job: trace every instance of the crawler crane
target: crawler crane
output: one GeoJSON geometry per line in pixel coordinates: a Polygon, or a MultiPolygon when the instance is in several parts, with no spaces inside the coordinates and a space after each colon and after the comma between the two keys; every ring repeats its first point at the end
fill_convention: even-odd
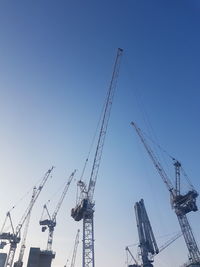
{"type": "Polygon", "coordinates": [[[119,48],[118,50],[111,81],[108,92],[103,114],[102,122],[98,139],[98,141],[91,172],[88,188],[86,186],[81,180],[78,184],[81,190],[80,200],[76,206],[76,207],[71,210],[71,215],[75,221],[79,221],[83,219],[83,267],[94,267],[94,219],[93,221],[94,215],[94,208],[95,204],[93,198],[99,168],[101,160],[104,143],[111,109],[115,90],[116,86],[117,79],[119,72],[120,63],[123,50],[119,48]]]}
{"type": "Polygon", "coordinates": [[[20,241],[21,239],[20,235],[22,226],[23,226],[27,219],[36,201],[40,194],[42,189],[47,181],[53,169],[53,166],[52,168],[48,170],[45,174],[43,179],[39,186],[36,190],[36,192],[29,205],[21,219],[15,230],[14,229],[14,228],[11,217],[10,212],[7,213],[5,223],[4,221],[4,225],[5,227],[6,220],[9,219],[12,230],[12,233],[8,232],[3,232],[3,227],[1,232],[0,235],[0,239],[2,240],[6,240],[10,243],[10,247],[5,264],[5,267],[12,267],[13,262],[17,245],[20,241]]]}
{"type": "Polygon", "coordinates": [[[50,219],[40,220],[39,224],[42,226],[42,232],[43,232],[48,228],[49,231],[48,236],[47,247],[46,252],[47,250],[50,254],[51,253],[53,259],[55,257],[55,253],[52,252],[52,247],[53,239],[54,229],[56,225],[56,218],[62,204],[67,192],[72,180],[73,180],[76,170],[70,175],[61,196],[54,212],[52,216],[50,216],[50,214],[46,205],[44,205],[44,210],[46,210],[49,218],[50,219]]]}
{"type": "Polygon", "coordinates": [[[181,164],[178,160],[173,159],[175,170],[175,187],[171,182],[165,171],[151,148],[148,144],[141,130],[137,126],[134,122],[131,123],[135,130],[138,135],[153,163],[156,169],[161,177],[167,188],[170,193],[171,203],[179,222],[184,239],[189,253],[189,259],[190,263],[188,266],[200,267],[200,252],[196,242],[193,234],[192,229],[189,223],[186,215],[193,211],[197,211],[196,199],[198,195],[197,191],[193,188],[185,194],[180,193],[180,176],[182,168],[181,169],[181,164]]]}

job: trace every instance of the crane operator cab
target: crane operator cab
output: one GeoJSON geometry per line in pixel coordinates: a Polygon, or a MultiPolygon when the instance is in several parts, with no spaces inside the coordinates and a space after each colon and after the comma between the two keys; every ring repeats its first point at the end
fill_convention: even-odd
{"type": "Polygon", "coordinates": [[[173,198],[173,206],[177,215],[185,215],[190,212],[192,211],[196,212],[198,209],[197,205],[196,204],[196,199],[198,196],[198,195],[197,191],[193,190],[190,190],[187,194],[183,195],[181,195],[181,194],[173,198]]]}

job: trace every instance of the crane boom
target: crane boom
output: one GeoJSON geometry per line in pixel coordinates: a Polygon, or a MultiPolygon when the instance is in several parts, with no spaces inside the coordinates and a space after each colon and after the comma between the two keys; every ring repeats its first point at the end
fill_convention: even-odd
{"type": "MultiPolygon", "coordinates": [[[[16,228],[15,232],[12,233],[14,234],[6,233],[1,233],[0,235],[0,239],[7,240],[9,240],[10,244],[10,247],[5,264],[5,267],[12,267],[13,262],[17,245],[20,241],[21,240],[20,235],[20,233],[21,229],[25,222],[36,201],[40,194],[42,189],[47,181],[54,167],[53,167],[47,171],[44,176],[42,180],[42,181],[37,189],[34,197],[31,201],[28,207],[22,217],[19,223],[16,228]]],[[[11,220],[10,213],[8,213],[10,218],[10,222],[11,220]]]]}
{"type": "Polygon", "coordinates": [[[104,108],[101,126],[99,135],[95,154],[87,192],[82,196],[84,196],[80,203],[77,204],[75,208],[72,209],[71,214],[75,221],[79,221],[83,219],[83,267],[94,267],[94,227],[93,220],[94,208],[95,202],[94,204],[93,198],[96,182],[102,155],[107,128],[111,110],[112,104],[118,76],[121,59],[123,52],[122,48],[118,48],[115,62],[111,80],[104,108]]]}
{"type": "Polygon", "coordinates": [[[135,207],[135,212],[137,225],[139,238],[139,247],[140,247],[143,266],[150,267],[154,266],[151,264],[154,260],[149,259],[149,253],[152,256],[159,253],[159,250],[154,236],[150,222],[145,208],[143,199],[141,199],[138,203],[137,201],[134,207],[135,207]]]}
{"type": "Polygon", "coordinates": [[[78,229],[75,240],[74,248],[72,258],[70,267],[74,267],[75,265],[77,251],[79,242],[79,236],[80,230],[78,229]]]}
{"type": "MultiPolygon", "coordinates": [[[[23,258],[26,246],[26,241],[28,230],[29,225],[30,221],[31,213],[32,209],[32,207],[29,211],[28,215],[26,219],[23,235],[21,245],[19,254],[18,261],[14,263],[14,267],[22,267],[23,265],[23,258]]],[[[31,199],[31,203],[34,200],[36,192],[36,187],[33,188],[33,193],[31,199]]]]}
{"type": "Polygon", "coordinates": [[[180,232],[178,233],[164,244],[160,247],[159,248],[159,253],[163,251],[164,250],[169,246],[175,241],[182,236],[182,232],[180,232]]]}
{"type": "Polygon", "coordinates": [[[66,185],[65,186],[59,201],[57,204],[56,208],[52,216],[52,220],[55,220],[58,213],[65,197],[71,183],[73,179],[76,172],[76,170],[74,170],[70,176],[66,185]]]}
{"type": "Polygon", "coordinates": [[[174,194],[173,190],[173,186],[171,182],[166,173],[162,167],[159,161],[149,145],[147,143],[146,138],[145,140],[143,133],[142,135],[141,129],[137,127],[136,123],[132,122],[131,123],[131,124],[135,129],[143,144],[153,163],[158,172],[161,177],[163,181],[166,185],[168,190],[173,194],[174,194]]]}
{"type": "Polygon", "coordinates": [[[42,231],[44,232],[47,228],[47,226],[49,231],[48,236],[47,247],[47,251],[52,251],[53,236],[55,225],[56,227],[56,217],[59,211],[65,197],[71,183],[73,179],[76,172],[76,170],[75,169],[69,177],[63,191],[59,200],[56,207],[55,211],[54,211],[52,216],[50,216],[46,205],[44,205],[44,209],[46,209],[49,219],[41,220],[40,220],[39,224],[42,225],[42,231]]]}
{"type": "Polygon", "coordinates": [[[196,205],[196,200],[198,193],[193,189],[189,191],[189,192],[185,194],[181,194],[180,189],[180,170],[181,166],[180,162],[173,159],[176,162],[174,163],[175,169],[175,189],[163,168],[145,139],[141,131],[134,122],[131,123],[139,137],[151,159],[156,169],[169,190],[171,198],[171,203],[174,210],[178,219],[179,224],[189,253],[189,257],[191,264],[200,267],[200,252],[196,242],[193,234],[192,229],[188,221],[186,214],[192,211],[197,211],[198,209],[196,205]]]}
{"type": "Polygon", "coordinates": [[[89,184],[88,191],[88,199],[92,202],[97,177],[100,164],[102,153],[106,135],[108,123],[109,121],[112,104],[115,90],[119,73],[120,64],[121,58],[123,51],[121,48],[119,48],[117,54],[116,60],[114,65],[114,69],[111,80],[106,101],[103,117],[99,136],[96,150],[92,168],[89,184]]]}

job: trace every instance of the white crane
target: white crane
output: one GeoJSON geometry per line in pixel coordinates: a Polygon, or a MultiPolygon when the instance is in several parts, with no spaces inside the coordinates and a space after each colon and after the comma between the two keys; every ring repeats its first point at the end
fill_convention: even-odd
{"type": "MultiPolygon", "coordinates": [[[[79,241],[80,230],[78,229],[75,240],[74,246],[73,253],[71,261],[70,267],[75,267],[75,264],[77,252],[79,241]]],[[[66,267],[67,267],[67,263],[63,266],[66,267]]],[[[67,261],[68,263],[68,260],[67,261]]]]}
{"type": "Polygon", "coordinates": [[[42,231],[44,232],[47,228],[47,226],[49,231],[48,236],[47,247],[47,251],[52,251],[52,247],[53,239],[54,229],[56,225],[56,218],[58,213],[60,209],[67,192],[76,172],[76,170],[75,169],[69,177],[63,191],[55,209],[52,215],[52,217],[50,214],[46,205],[44,205],[44,210],[46,210],[49,218],[44,220],[40,220],[39,224],[42,225],[42,231]]]}
{"type": "Polygon", "coordinates": [[[172,207],[174,210],[178,219],[185,242],[189,253],[189,257],[190,263],[194,265],[200,267],[200,252],[193,234],[192,229],[188,221],[186,214],[194,211],[194,212],[198,210],[196,203],[196,199],[198,195],[197,191],[193,187],[185,194],[181,194],[180,189],[180,184],[181,164],[178,160],[173,159],[175,170],[175,187],[171,182],[165,171],[151,148],[148,144],[140,128],[139,129],[135,122],[130,123],[134,128],[146,150],[154,165],[170,193],[172,207]]]}
{"type": "Polygon", "coordinates": [[[34,196],[34,198],[32,198],[30,203],[22,217],[20,221],[15,230],[14,229],[10,213],[9,211],[6,216],[6,220],[9,219],[12,230],[12,233],[3,232],[3,228],[2,227],[2,231],[0,234],[0,239],[3,240],[8,240],[10,244],[10,247],[5,264],[5,267],[12,267],[13,262],[17,245],[20,241],[21,239],[20,235],[21,229],[25,222],[26,222],[28,215],[29,217],[30,212],[32,209],[43,188],[49,177],[54,167],[53,167],[47,171],[44,176],[39,186],[36,190],[36,192],[34,196]]]}
{"type": "MultiPolygon", "coordinates": [[[[22,238],[20,250],[18,260],[14,263],[14,267],[22,267],[23,265],[23,259],[26,246],[26,241],[29,225],[30,221],[31,213],[33,206],[32,207],[29,211],[28,216],[27,216],[24,228],[23,236],[22,238]]],[[[34,200],[36,192],[36,187],[34,187],[33,192],[31,199],[31,203],[34,200]]]]}
{"type": "Polygon", "coordinates": [[[95,204],[93,198],[97,177],[102,155],[105,138],[112,105],[117,79],[119,72],[120,63],[123,50],[120,48],[118,48],[117,54],[111,81],[108,92],[103,114],[102,122],[99,135],[98,141],[91,172],[89,184],[87,189],[85,184],[81,181],[78,183],[82,191],[81,192],[80,200],[76,207],[72,210],[71,214],[75,221],[79,221],[83,219],[83,267],[94,267],[95,263],[94,258],[94,224],[93,220],[94,214],[94,206],[95,204]]]}

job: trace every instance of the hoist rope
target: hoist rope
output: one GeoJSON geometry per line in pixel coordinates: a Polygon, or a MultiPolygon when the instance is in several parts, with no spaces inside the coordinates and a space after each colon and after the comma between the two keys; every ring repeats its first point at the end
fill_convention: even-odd
{"type": "Polygon", "coordinates": [[[194,186],[192,184],[191,180],[190,180],[182,166],[181,165],[181,170],[184,177],[187,181],[189,185],[191,188],[192,189],[194,189],[194,186]]]}
{"type": "MultiPolygon", "coordinates": [[[[43,180],[43,177],[39,179],[38,180],[35,185],[29,188],[27,192],[18,200],[16,202],[13,206],[13,208],[12,206],[8,212],[10,212],[14,209],[19,205],[19,202],[20,204],[23,199],[24,201],[24,199],[33,189],[33,187],[34,187],[38,184],[42,182],[41,181],[43,180]]],[[[49,176],[52,177],[52,176],[53,175],[49,176]]]]}
{"type": "MultiPolygon", "coordinates": [[[[81,173],[80,179],[78,179],[85,182],[86,181],[83,181],[87,179],[83,179],[85,172],[85,171],[87,167],[88,163],[91,153],[92,149],[93,149],[95,140],[96,140],[98,129],[99,129],[101,120],[103,116],[103,114],[105,107],[105,102],[104,104],[101,111],[97,125],[93,135],[91,144],[90,144],[88,153],[84,164],[83,169],[81,173]]],[[[76,199],[77,200],[78,198],[78,193],[76,199]]]]}

